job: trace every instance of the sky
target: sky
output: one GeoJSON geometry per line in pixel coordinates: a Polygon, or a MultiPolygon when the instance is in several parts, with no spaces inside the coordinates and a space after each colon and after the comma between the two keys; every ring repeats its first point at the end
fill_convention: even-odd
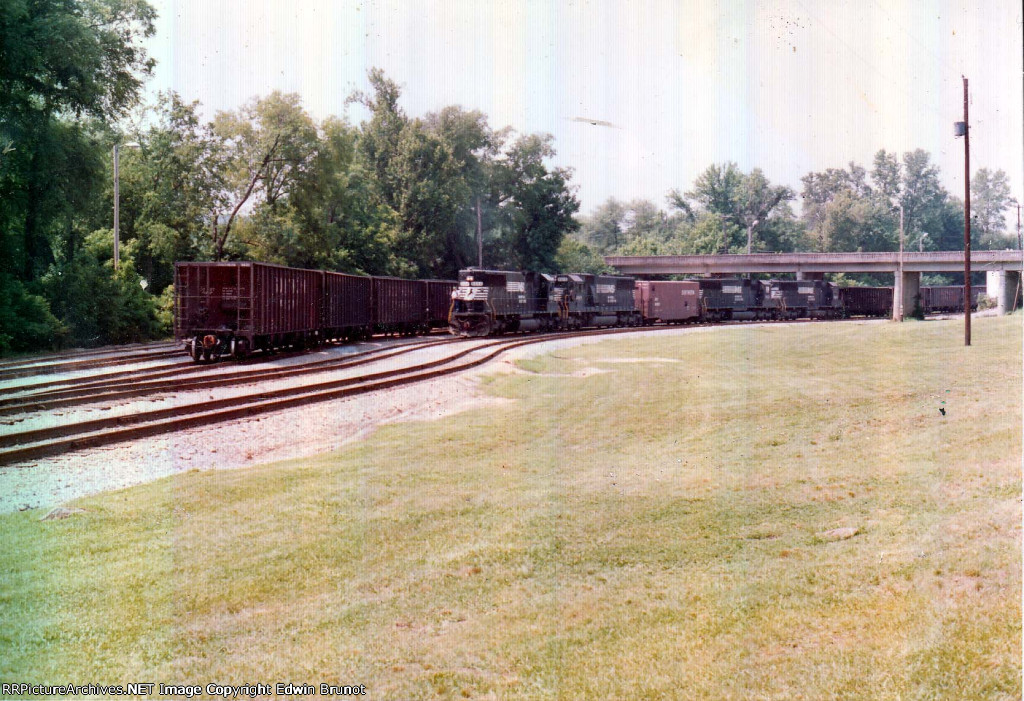
{"type": "Polygon", "coordinates": [[[335,114],[357,124],[368,117],[363,107],[344,104],[351,92],[368,89],[367,72],[377,66],[402,87],[402,108],[414,118],[453,104],[485,112],[493,129],[510,126],[520,133],[544,132],[555,136],[556,165],[571,168],[584,215],[612,196],[623,202],[642,197],[665,207],[668,190],[689,190],[697,175],[713,163],[736,162],[744,172],[760,167],[772,182],[792,186],[799,194],[803,174],[855,162],[868,168],[879,148],[900,154],[920,147],[930,152],[948,191],[962,197],[964,190],[964,143],[953,136],[953,122],[963,120],[963,75],[970,79],[971,171],[1004,169],[1015,197],[1024,203],[1024,17],[1019,0],[775,0],[439,1],[417,0],[150,0],[160,14],[148,50],[158,62],[147,92],[173,89],[189,100],[200,100],[207,118],[275,90],[297,93],[315,120],[335,114]]]}

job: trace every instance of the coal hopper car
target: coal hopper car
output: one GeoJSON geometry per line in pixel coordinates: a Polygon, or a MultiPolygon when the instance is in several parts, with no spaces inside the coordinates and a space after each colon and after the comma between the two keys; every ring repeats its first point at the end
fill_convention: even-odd
{"type": "Polygon", "coordinates": [[[869,317],[888,317],[892,315],[893,299],[893,287],[886,287],[849,286],[836,289],[845,316],[850,317],[860,316],[869,317]]]}
{"type": "Polygon", "coordinates": [[[452,294],[458,286],[458,281],[450,280],[425,280],[427,299],[427,307],[428,327],[433,328],[443,328],[448,326],[452,303],[452,294]]]}
{"type": "Polygon", "coordinates": [[[321,320],[320,316],[324,282],[324,272],[251,262],[187,262],[175,264],[175,298],[174,321],[176,339],[186,343],[190,354],[196,361],[228,355],[238,357],[255,350],[314,344],[320,341],[321,320]]]}

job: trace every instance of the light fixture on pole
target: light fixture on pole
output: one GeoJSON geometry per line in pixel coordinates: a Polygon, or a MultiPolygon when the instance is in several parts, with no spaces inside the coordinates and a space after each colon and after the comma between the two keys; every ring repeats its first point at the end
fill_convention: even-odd
{"type": "MultiPolygon", "coordinates": [[[[113,149],[113,174],[114,196],[114,217],[113,232],[114,236],[113,259],[113,264],[115,272],[119,267],[119,149],[122,145],[114,144],[113,149]]],[[[124,147],[135,148],[141,148],[140,144],[136,142],[130,142],[123,145],[124,147]]]]}

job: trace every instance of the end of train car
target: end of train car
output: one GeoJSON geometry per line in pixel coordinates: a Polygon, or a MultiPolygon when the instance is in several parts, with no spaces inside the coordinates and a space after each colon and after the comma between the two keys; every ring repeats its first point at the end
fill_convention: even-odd
{"type": "Polygon", "coordinates": [[[190,355],[195,361],[216,359],[222,356],[241,357],[253,351],[284,346],[305,346],[319,343],[322,323],[320,315],[324,272],[251,262],[188,262],[175,264],[175,336],[185,344],[190,355]]]}

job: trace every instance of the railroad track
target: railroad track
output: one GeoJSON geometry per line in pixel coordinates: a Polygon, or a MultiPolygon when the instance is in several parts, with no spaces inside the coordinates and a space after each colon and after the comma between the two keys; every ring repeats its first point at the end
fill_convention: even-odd
{"type": "MultiPolygon", "coordinates": [[[[166,364],[155,368],[118,371],[82,377],[56,379],[37,383],[7,386],[0,388],[0,395],[23,394],[25,396],[6,400],[0,400],[0,407],[6,402],[23,400],[30,396],[38,396],[58,388],[67,389],[71,387],[100,387],[109,382],[130,378],[134,381],[150,380],[188,374],[200,374],[223,370],[227,362],[233,367],[266,362],[271,359],[282,359],[309,354],[305,349],[300,351],[277,352],[272,355],[256,354],[242,360],[233,360],[223,359],[219,362],[210,364],[197,364],[190,359],[183,359],[179,362],[166,364]]],[[[180,354],[185,354],[178,346],[180,354]]]]}
{"type": "Polygon", "coordinates": [[[144,352],[156,350],[163,350],[175,348],[178,344],[171,342],[156,342],[152,343],[127,344],[90,349],[81,349],[62,351],[48,354],[27,356],[5,360],[0,360],[0,370],[4,370],[51,361],[82,359],[103,355],[108,355],[125,351],[132,352],[139,351],[144,352]]]}
{"type": "Polygon", "coordinates": [[[0,381],[64,372],[98,368],[135,362],[143,362],[181,355],[182,350],[170,349],[168,350],[142,351],[110,357],[93,358],[35,365],[28,364],[4,369],[0,367],[0,381]]]}
{"type": "MultiPolygon", "coordinates": [[[[6,416],[35,411],[46,411],[73,406],[118,400],[164,392],[176,392],[245,384],[287,378],[357,366],[432,346],[456,342],[460,339],[447,338],[359,351],[342,356],[316,360],[296,366],[263,368],[249,371],[235,371],[210,377],[207,371],[198,377],[181,377],[179,372],[175,379],[162,379],[170,372],[156,373],[144,380],[135,375],[112,382],[96,382],[65,389],[53,390],[28,396],[0,400],[0,415],[6,416]]],[[[0,446],[4,439],[0,436],[0,446]]]]}
{"type": "Polygon", "coordinates": [[[0,439],[0,465],[9,465],[58,454],[238,419],[308,404],[331,400],[418,382],[464,371],[485,363],[514,348],[566,338],[627,333],[636,329],[612,329],[572,332],[522,338],[489,340],[438,359],[411,366],[355,377],[336,379],[298,387],[291,387],[177,407],[140,412],[130,415],[97,419],[4,435],[0,439]]]}
{"type": "MultiPolygon", "coordinates": [[[[127,415],[69,423],[47,428],[0,435],[0,465],[15,464],[58,454],[233,420],[324,401],[331,400],[418,382],[464,371],[483,364],[512,349],[544,342],[569,338],[676,329],[676,325],[651,327],[590,330],[505,339],[487,340],[471,348],[465,348],[445,357],[411,366],[353,377],[322,381],[311,385],[289,387],[175,407],[139,412],[127,415]]],[[[693,326],[722,326],[722,324],[696,324],[693,326]]],[[[788,323],[814,323],[811,319],[788,323]]],[[[740,325],[749,322],[730,322],[725,325],[740,325]]]]}

